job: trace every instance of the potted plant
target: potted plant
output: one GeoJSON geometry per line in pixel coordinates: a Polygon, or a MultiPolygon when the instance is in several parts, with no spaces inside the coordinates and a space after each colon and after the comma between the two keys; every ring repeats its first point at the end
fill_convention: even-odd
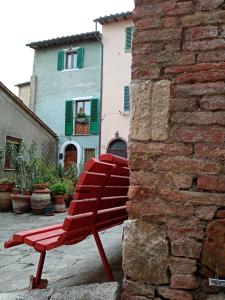
{"type": "Polygon", "coordinates": [[[63,180],[67,187],[67,194],[65,200],[66,207],[68,208],[72,199],[73,199],[74,189],[74,184],[73,180],[69,179],[70,178],[66,178],[63,180]]]}
{"type": "Polygon", "coordinates": [[[59,181],[55,183],[51,186],[51,192],[52,192],[55,205],[55,212],[62,212],[66,211],[65,202],[66,195],[67,191],[67,187],[65,182],[61,181],[59,181]]]}
{"type": "Polygon", "coordinates": [[[76,121],[79,123],[87,123],[88,122],[86,113],[82,112],[78,112],[77,115],[76,121]]]}
{"type": "Polygon", "coordinates": [[[31,206],[33,213],[39,215],[44,214],[45,210],[45,208],[49,206],[51,200],[50,191],[48,188],[48,183],[46,182],[46,178],[41,177],[37,177],[34,182],[32,191],[31,202],[31,206]]]}
{"type": "Polygon", "coordinates": [[[5,178],[0,178],[0,211],[10,211],[12,207],[12,203],[11,194],[12,190],[15,185],[15,181],[14,178],[10,177],[3,177],[5,178]]]}

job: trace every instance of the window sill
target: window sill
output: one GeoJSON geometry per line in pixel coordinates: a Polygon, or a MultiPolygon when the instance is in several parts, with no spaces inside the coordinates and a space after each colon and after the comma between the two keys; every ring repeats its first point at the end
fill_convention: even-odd
{"type": "Polygon", "coordinates": [[[60,71],[63,72],[76,71],[80,69],[81,68],[76,68],[72,69],[64,69],[60,71]]]}
{"type": "Polygon", "coordinates": [[[93,134],[84,134],[74,133],[73,136],[91,136],[93,134]]]}
{"type": "Polygon", "coordinates": [[[130,115],[130,111],[120,111],[120,115],[123,116],[129,116],[130,115]]]}

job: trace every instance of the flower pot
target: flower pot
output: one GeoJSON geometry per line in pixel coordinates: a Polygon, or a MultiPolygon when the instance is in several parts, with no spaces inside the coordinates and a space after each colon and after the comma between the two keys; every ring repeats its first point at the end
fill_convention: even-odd
{"type": "Polygon", "coordinates": [[[43,190],[47,188],[48,188],[48,183],[37,183],[39,184],[34,184],[33,189],[36,190],[43,190]]]}
{"type": "Polygon", "coordinates": [[[50,190],[46,188],[47,189],[39,190],[34,190],[32,195],[31,198],[31,207],[33,211],[34,214],[39,215],[44,214],[44,212],[45,208],[49,206],[51,198],[50,194],[50,190]]]}
{"type": "Polygon", "coordinates": [[[56,212],[65,212],[66,210],[65,203],[65,199],[66,195],[65,194],[63,195],[54,195],[55,211],[56,212]]]}
{"type": "Polygon", "coordinates": [[[20,214],[25,213],[29,211],[31,206],[31,197],[30,195],[18,194],[11,194],[12,201],[13,211],[14,212],[18,214],[20,214]]]}
{"type": "Polygon", "coordinates": [[[0,191],[11,192],[15,185],[15,183],[0,183],[0,191]]]}
{"type": "Polygon", "coordinates": [[[11,211],[12,207],[12,204],[11,193],[7,191],[0,191],[0,211],[11,211]]]}

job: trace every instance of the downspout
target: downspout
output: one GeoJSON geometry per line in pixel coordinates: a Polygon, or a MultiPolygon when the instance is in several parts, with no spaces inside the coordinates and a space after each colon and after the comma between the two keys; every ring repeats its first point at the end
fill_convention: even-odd
{"type": "MultiPolygon", "coordinates": [[[[101,129],[102,125],[101,127],[102,119],[102,99],[103,83],[103,44],[101,40],[101,38],[100,40],[98,36],[96,33],[96,38],[99,43],[100,43],[101,47],[101,66],[100,64],[101,69],[100,80],[101,81],[100,88],[100,107],[99,120],[100,118],[99,127],[99,156],[101,153],[101,129]]],[[[97,29],[97,21],[95,22],[96,24],[96,31],[97,29]]]]}

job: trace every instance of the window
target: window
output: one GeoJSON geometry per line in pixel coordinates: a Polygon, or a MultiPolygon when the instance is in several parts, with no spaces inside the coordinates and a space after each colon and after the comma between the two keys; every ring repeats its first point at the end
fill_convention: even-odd
{"type": "Polygon", "coordinates": [[[67,53],[66,51],[65,64],[65,69],[72,69],[76,68],[77,64],[77,52],[75,51],[68,51],[67,53]]]}
{"type": "Polygon", "coordinates": [[[76,48],[74,49],[62,50],[58,52],[57,69],[59,71],[72,69],[83,68],[84,64],[84,48],[76,48]]]}
{"type": "Polygon", "coordinates": [[[88,149],[84,149],[84,162],[86,162],[93,157],[95,157],[95,149],[89,148],[90,149],[86,148],[88,149]]]}
{"type": "Polygon", "coordinates": [[[125,113],[126,111],[130,111],[130,99],[129,86],[124,86],[124,109],[125,113]]]}
{"type": "Polygon", "coordinates": [[[133,35],[135,27],[128,27],[126,28],[125,29],[125,52],[131,52],[132,46],[133,35]]]}
{"type": "Polygon", "coordinates": [[[81,101],[76,101],[75,123],[75,134],[80,134],[82,135],[89,134],[90,124],[90,100],[83,100],[81,101]]]}
{"type": "Polygon", "coordinates": [[[96,135],[99,133],[99,108],[98,99],[95,98],[91,99],[79,100],[73,101],[75,100],[70,100],[66,101],[65,114],[65,136],[72,136],[73,134],[80,135],[85,135],[89,134],[96,135]]]}
{"type": "Polygon", "coordinates": [[[21,139],[9,136],[6,136],[5,156],[5,163],[4,168],[8,170],[12,170],[13,168],[13,152],[15,151],[19,152],[19,148],[22,140],[21,139]]]}

